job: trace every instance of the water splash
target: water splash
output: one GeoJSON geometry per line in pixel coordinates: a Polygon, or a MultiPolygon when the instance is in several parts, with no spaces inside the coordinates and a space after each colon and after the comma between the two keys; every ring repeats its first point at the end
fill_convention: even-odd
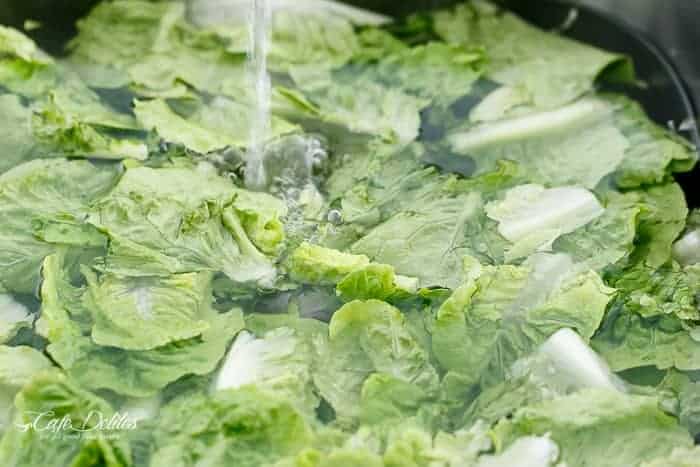
{"type": "Polygon", "coordinates": [[[265,141],[269,138],[271,125],[271,81],[267,69],[267,55],[269,47],[271,32],[271,13],[270,0],[251,0],[249,24],[249,49],[248,76],[251,86],[254,90],[252,112],[250,126],[250,139],[246,164],[246,184],[249,189],[260,189],[265,187],[267,179],[263,162],[265,141]]]}

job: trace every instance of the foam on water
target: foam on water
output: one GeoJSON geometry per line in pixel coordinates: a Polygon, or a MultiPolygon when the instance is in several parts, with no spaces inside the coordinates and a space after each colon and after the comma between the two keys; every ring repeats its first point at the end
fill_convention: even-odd
{"type": "Polygon", "coordinates": [[[266,184],[267,178],[263,162],[265,141],[269,138],[271,123],[271,81],[267,69],[267,56],[271,33],[271,13],[270,0],[251,0],[249,27],[249,52],[248,74],[252,89],[254,89],[250,131],[250,139],[246,164],[246,185],[253,189],[262,189],[266,184]]]}

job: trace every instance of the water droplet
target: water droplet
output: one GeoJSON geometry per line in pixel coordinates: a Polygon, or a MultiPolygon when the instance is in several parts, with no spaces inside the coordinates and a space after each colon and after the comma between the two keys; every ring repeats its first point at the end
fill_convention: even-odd
{"type": "Polygon", "coordinates": [[[342,223],[343,219],[342,218],[342,214],[339,210],[335,209],[333,209],[328,212],[327,218],[328,222],[329,222],[334,225],[338,225],[342,223]]]}

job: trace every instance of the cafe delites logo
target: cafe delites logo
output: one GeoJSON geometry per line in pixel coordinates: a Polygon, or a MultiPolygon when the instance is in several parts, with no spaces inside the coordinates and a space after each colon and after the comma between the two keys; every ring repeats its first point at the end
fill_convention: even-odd
{"type": "Polygon", "coordinates": [[[75,420],[70,414],[58,415],[55,411],[35,412],[25,412],[22,422],[15,423],[16,428],[22,432],[35,432],[46,438],[88,438],[92,437],[113,438],[119,437],[123,432],[137,430],[139,419],[133,417],[126,413],[117,412],[107,415],[97,410],[93,410],[75,420]]]}

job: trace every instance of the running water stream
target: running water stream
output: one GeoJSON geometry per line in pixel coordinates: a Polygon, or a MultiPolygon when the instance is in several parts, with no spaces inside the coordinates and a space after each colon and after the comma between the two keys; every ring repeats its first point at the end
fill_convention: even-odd
{"type": "Polygon", "coordinates": [[[264,165],[264,147],[271,130],[271,82],[267,67],[267,55],[269,48],[271,33],[271,11],[270,0],[251,0],[249,19],[249,47],[248,76],[253,93],[253,102],[250,120],[250,140],[247,153],[246,172],[246,184],[249,189],[262,189],[267,184],[267,177],[264,165]]]}

